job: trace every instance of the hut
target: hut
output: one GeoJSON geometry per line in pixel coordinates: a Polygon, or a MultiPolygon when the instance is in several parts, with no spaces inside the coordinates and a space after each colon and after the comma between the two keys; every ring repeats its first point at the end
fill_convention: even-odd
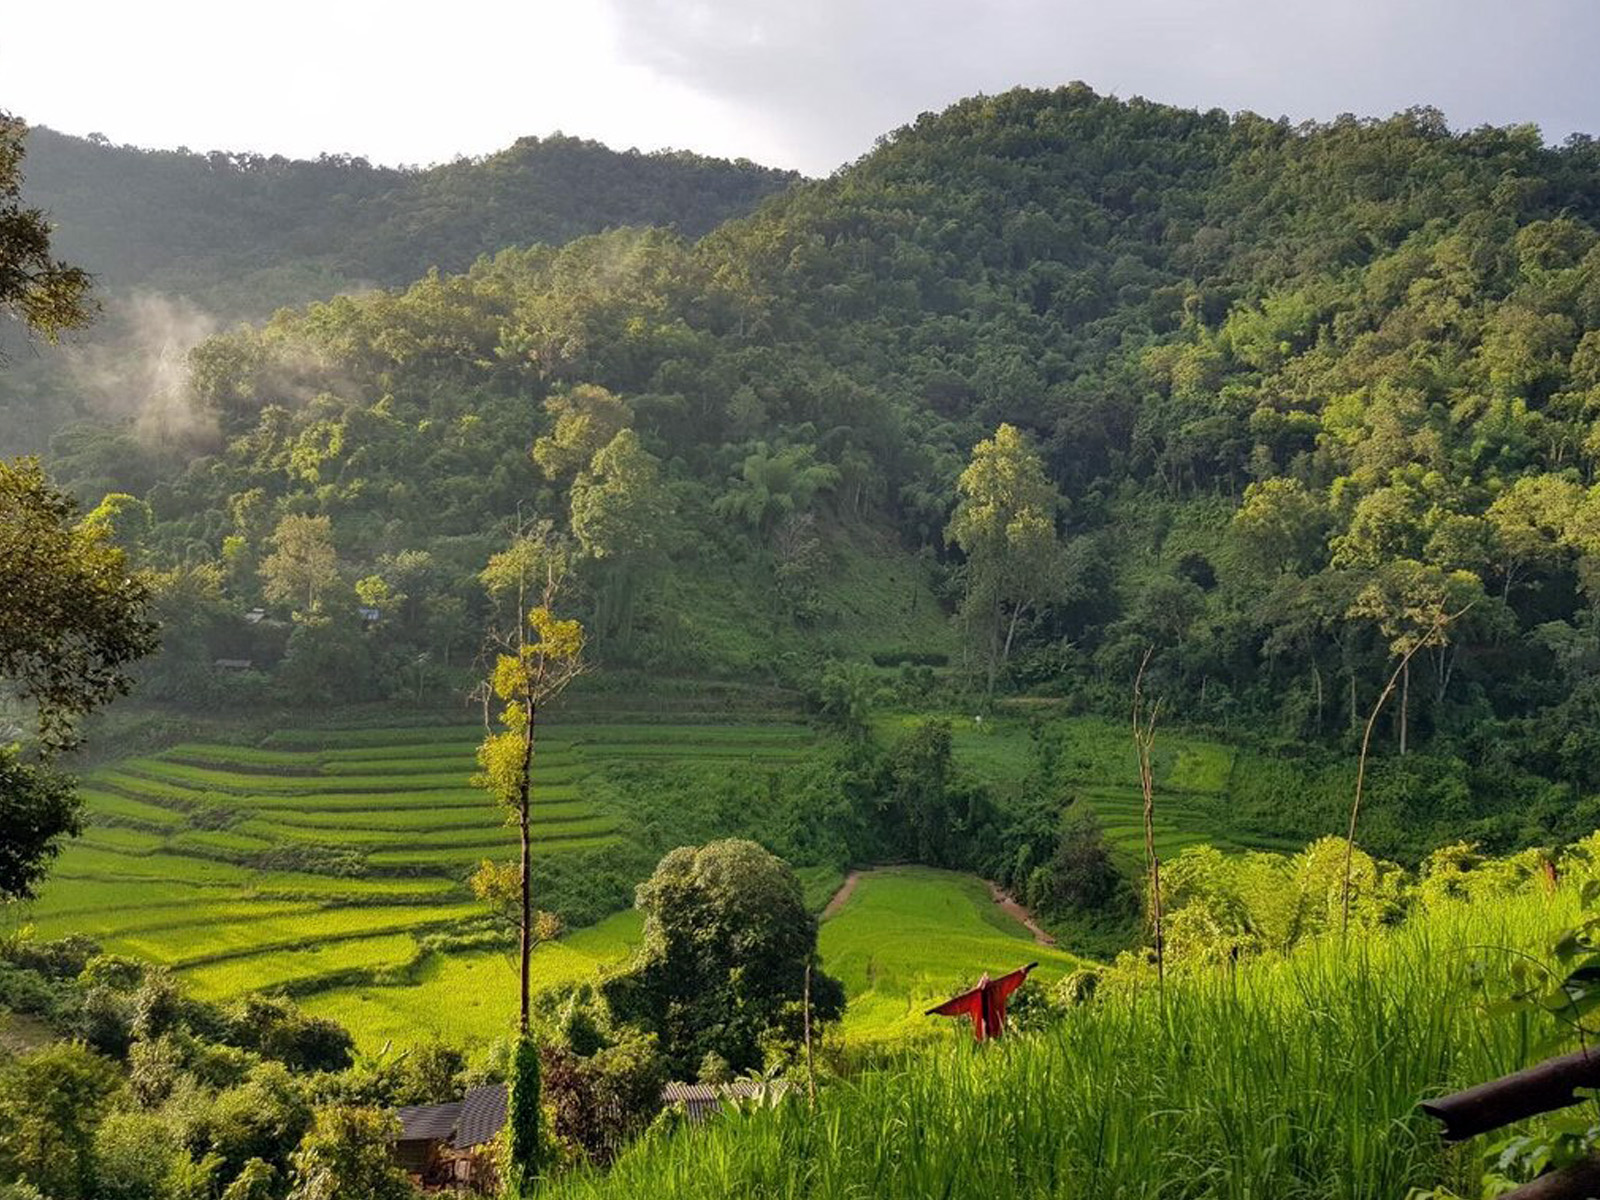
{"type": "Polygon", "coordinates": [[[504,1084],[491,1084],[470,1089],[461,1101],[401,1108],[396,1113],[402,1132],[393,1149],[396,1162],[423,1184],[435,1186],[478,1187],[488,1163],[488,1150],[506,1121],[507,1091],[504,1084]]]}

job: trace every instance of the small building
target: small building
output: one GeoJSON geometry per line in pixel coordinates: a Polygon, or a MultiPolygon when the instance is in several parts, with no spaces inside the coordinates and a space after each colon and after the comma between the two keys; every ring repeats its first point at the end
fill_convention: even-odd
{"type": "Polygon", "coordinates": [[[265,618],[266,614],[265,609],[260,607],[255,607],[245,612],[243,618],[245,622],[253,625],[258,624],[265,618]]]}
{"type": "Polygon", "coordinates": [[[725,1101],[743,1102],[761,1099],[779,1100],[785,1095],[790,1085],[785,1079],[764,1083],[741,1079],[722,1084],[670,1082],[664,1086],[662,1098],[664,1105],[681,1107],[690,1122],[697,1123],[718,1112],[725,1101]]]}
{"type": "MultiPolygon", "coordinates": [[[[508,1116],[506,1084],[491,1084],[470,1089],[461,1101],[401,1108],[396,1111],[402,1132],[393,1149],[395,1162],[425,1187],[450,1187],[486,1193],[494,1190],[492,1147],[508,1116]]],[[[748,1080],[736,1080],[723,1084],[668,1082],[661,1093],[664,1106],[680,1106],[689,1122],[698,1124],[720,1111],[725,1102],[776,1101],[784,1097],[791,1087],[786,1079],[765,1083],[748,1080]]]]}
{"type": "Polygon", "coordinates": [[[482,1188],[484,1171],[490,1167],[490,1150],[506,1120],[507,1092],[505,1084],[491,1084],[470,1089],[460,1101],[402,1108],[396,1111],[402,1133],[393,1150],[398,1165],[427,1185],[482,1188]]]}

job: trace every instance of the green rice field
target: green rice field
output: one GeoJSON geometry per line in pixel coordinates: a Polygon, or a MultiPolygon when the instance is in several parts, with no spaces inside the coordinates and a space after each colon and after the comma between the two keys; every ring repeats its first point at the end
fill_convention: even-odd
{"type": "MultiPolygon", "coordinates": [[[[1166,859],[1189,845],[1205,843],[1226,850],[1258,849],[1296,851],[1304,841],[1255,836],[1243,841],[1232,831],[1225,800],[1236,757],[1233,746],[1165,729],[1159,732],[1154,754],[1155,808],[1153,825],[1157,852],[1166,859]]],[[[1144,854],[1143,801],[1131,735],[1125,725],[1093,716],[1049,719],[1047,727],[1056,745],[1055,786],[1063,806],[1080,801],[1095,810],[1109,842],[1119,850],[1142,859],[1144,854]]],[[[1012,714],[993,719],[944,713],[952,727],[954,751],[962,765],[983,779],[1004,783],[1020,781],[1032,770],[1035,758],[1028,722],[1012,714]]],[[[894,715],[877,721],[878,731],[888,740],[903,735],[927,716],[894,715]]]]}
{"type": "MultiPolygon", "coordinates": [[[[472,951],[429,955],[414,974],[403,982],[331,988],[302,998],[301,1005],[310,1012],[335,1019],[351,1031],[363,1048],[377,1050],[386,1042],[401,1045],[432,1037],[456,1045],[477,1045],[507,1034],[517,1010],[517,959],[514,951],[472,951]]],[[[642,915],[630,909],[535,949],[531,971],[534,991],[592,980],[602,968],[622,962],[638,946],[642,931],[642,915]]]]}
{"type": "MultiPolygon", "coordinates": [[[[352,1025],[385,1028],[385,1001],[360,1000],[348,986],[351,976],[417,975],[425,985],[444,971],[448,988],[474,987],[505,965],[482,951],[445,966],[420,952],[419,937],[480,927],[488,914],[464,882],[480,860],[514,857],[516,836],[491,798],[471,785],[480,726],[280,729],[251,745],[193,741],[125,759],[85,774],[81,784],[88,827],[60,858],[41,897],[24,915],[42,937],[89,933],[113,951],[137,955],[172,967],[203,997],[223,998],[256,989],[312,990],[326,980],[330,1005],[353,1008],[352,1025]]],[[[785,765],[806,755],[814,734],[798,723],[711,724],[688,715],[685,721],[553,724],[541,737],[535,765],[535,855],[555,866],[572,855],[625,848],[626,815],[598,799],[592,780],[601,765],[667,762],[785,765]]],[[[540,950],[552,984],[605,959],[634,915],[626,914],[540,950]]],[[[415,988],[415,1003],[432,1006],[435,990],[415,988]]],[[[479,1028],[464,1011],[462,1033],[479,1028]]]]}
{"type": "Polygon", "coordinates": [[[919,867],[897,867],[864,872],[838,912],[822,924],[819,945],[825,969],[845,983],[848,1004],[841,1032],[851,1040],[893,1040],[952,1031],[970,1037],[970,1023],[923,1016],[927,1008],[976,983],[982,973],[997,976],[1034,960],[1040,964],[1030,977],[1030,986],[1048,986],[1084,961],[1059,948],[1038,944],[1024,927],[995,904],[983,882],[968,875],[919,867]]]}
{"type": "MultiPolygon", "coordinates": [[[[481,728],[465,724],[282,729],[247,744],[194,740],[108,764],[82,778],[88,829],[61,857],[40,900],[24,916],[43,937],[85,932],[113,950],[167,964],[204,998],[223,999],[256,989],[288,989],[315,1011],[341,1019],[368,1048],[422,1034],[475,1043],[497,1035],[515,995],[512,965],[506,954],[481,948],[442,950],[425,938],[481,931],[489,915],[464,882],[479,862],[515,854],[514,834],[487,795],[470,785],[481,728]]],[[[870,1041],[933,1031],[922,1010],[982,974],[1040,959],[1039,981],[1048,984],[1080,962],[1064,950],[1042,946],[992,902],[981,881],[950,873],[908,868],[869,872],[821,933],[824,962],[848,987],[847,1038],[870,1041]]],[[[779,772],[817,753],[812,729],[781,717],[749,721],[684,712],[609,722],[570,718],[545,729],[535,763],[535,855],[549,870],[582,879],[599,863],[646,863],[665,848],[645,820],[630,817],[628,792],[602,786],[602,767],[691,767],[690,780],[738,767],[779,772]]],[[[1141,800],[1126,731],[1090,717],[1050,720],[1057,747],[1055,778],[1062,802],[1092,805],[1118,851],[1142,857],[1141,800]]],[[[1156,845],[1165,856],[1197,841],[1241,849],[1222,832],[1233,751],[1217,743],[1174,735],[1158,743],[1156,845]]],[[[624,911],[538,949],[535,987],[574,983],[623,958],[639,939],[638,916],[624,911]]],[[[1024,777],[1035,759],[1027,721],[1013,714],[986,721],[952,715],[956,755],[966,770],[1001,786],[1024,777]]],[[[808,901],[819,911],[842,880],[836,867],[804,868],[808,901]]],[[[878,732],[891,741],[921,717],[883,718],[878,732]]]]}

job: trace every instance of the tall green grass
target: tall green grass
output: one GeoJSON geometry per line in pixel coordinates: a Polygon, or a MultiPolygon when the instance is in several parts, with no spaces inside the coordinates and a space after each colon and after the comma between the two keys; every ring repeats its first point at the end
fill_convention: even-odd
{"type": "Polygon", "coordinates": [[[1531,896],[1423,914],[1398,931],[1308,944],[1286,958],[1170,979],[1164,1005],[1153,988],[1080,1007],[1049,1031],[979,1047],[955,1030],[946,1044],[823,1088],[814,1115],[801,1100],[648,1139],[623,1157],[609,1176],[581,1174],[551,1182],[544,1194],[564,1200],[695,1200],[736,1196],[846,1200],[981,1196],[995,1200],[1134,1197],[1206,1200],[1400,1200],[1413,1185],[1476,1189],[1476,1154],[1442,1147],[1433,1123],[1415,1111],[1418,1100],[1515,1069],[1538,1055],[1537,1036],[1550,1032],[1527,1017],[1487,1020],[1480,1011],[1477,974],[1503,975],[1511,949],[1534,950],[1576,913],[1573,896],[1531,896]]]}

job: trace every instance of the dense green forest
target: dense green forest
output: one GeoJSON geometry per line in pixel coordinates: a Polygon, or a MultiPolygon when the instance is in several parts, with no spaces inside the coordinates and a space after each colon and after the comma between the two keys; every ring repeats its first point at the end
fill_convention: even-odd
{"type": "Polygon", "coordinates": [[[1305,126],[1101,98],[1082,86],[970,100],[904,129],[833,179],[797,184],[696,242],[672,231],[631,229],[497,254],[405,289],[321,302],[206,341],[190,355],[183,393],[189,436],[151,445],[129,429],[75,427],[53,440],[50,467],[87,502],[119,492],[103,515],[164,577],[169,652],[147,680],[147,696],[249,702],[277,687],[305,701],[378,698],[442,686],[476,643],[487,604],[476,574],[513,525],[550,521],[576,539],[595,654],[609,667],[692,675],[755,675],[812,688],[829,657],[970,668],[999,686],[1120,709],[1144,651],[1171,717],[1292,745],[1315,772],[1317,745],[1348,754],[1400,657],[1413,652],[1376,734],[1418,822],[1513,844],[1589,818],[1600,785],[1594,596],[1600,401],[1599,149],[1586,138],[1550,149],[1530,127],[1452,133],[1436,111],[1305,126]],[[956,501],[982,507],[980,468],[957,490],[976,445],[1004,425],[990,464],[1028,478],[1033,551],[982,550],[956,501]],[[250,659],[252,671],[216,673],[214,658],[250,659]],[[1047,565],[1025,580],[1013,570],[1020,556],[1047,565]]]}
{"type": "Polygon", "coordinates": [[[504,151],[422,169],[376,166],[356,156],[326,155],[313,161],[246,153],[159,151],[114,145],[95,135],[82,139],[37,126],[28,133],[26,168],[28,201],[52,214],[56,252],[89,268],[110,288],[142,287],[186,294],[223,312],[266,315],[284,290],[295,300],[296,276],[311,289],[408,284],[432,269],[463,271],[479,256],[511,245],[557,243],[610,227],[660,224],[696,238],[794,179],[790,173],[684,153],[615,152],[597,143],[561,135],[522,138],[504,151]]]}
{"type": "Polygon", "coordinates": [[[409,284],[433,269],[461,271],[486,252],[537,242],[556,244],[605,229],[632,225],[669,227],[697,237],[795,179],[790,173],[686,153],[616,152],[596,143],[560,135],[524,138],[499,153],[423,168],[377,166],[357,157],[326,155],[312,162],[251,153],[160,151],[113,145],[99,135],[79,139],[37,126],[26,134],[26,201],[51,215],[54,252],[93,273],[102,312],[96,327],[75,338],[81,351],[70,361],[58,353],[35,354],[9,334],[0,335],[0,346],[11,358],[0,393],[0,452],[42,448],[48,435],[71,417],[130,411],[151,403],[151,390],[168,387],[180,364],[147,361],[179,355],[200,337],[238,319],[263,319],[276,308],[374,287],[409,284]]]}

